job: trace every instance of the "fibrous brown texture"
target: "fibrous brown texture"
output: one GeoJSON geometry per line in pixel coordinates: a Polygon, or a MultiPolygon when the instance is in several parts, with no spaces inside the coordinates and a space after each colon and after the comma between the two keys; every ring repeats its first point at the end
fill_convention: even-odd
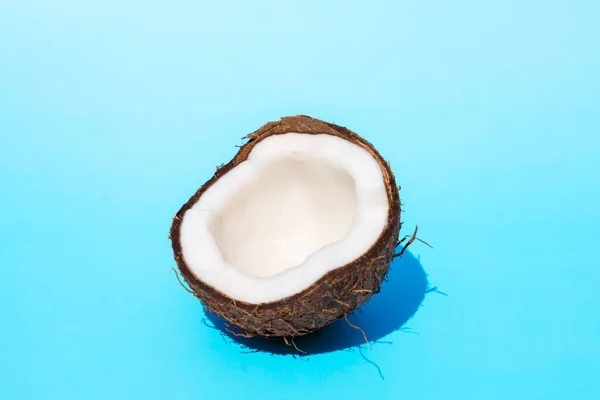
{"type": "Polygon", "coordinates": [[[394,176],[389,165],[369,142],[346,128],[309,117],[301,116],[285,117],[278,121],[268,123],[244,138],[249,139],[230,162],[217,169],[216,173],[184,204],[174,217],[170,232],[175,261],[181,274],[197,298],[201,300],[207,310],[227,321],[239,330],[239,334],[247,336],[257,335],[267,337],[294,337],[312,332],[351,313],[378,291],[394,256],[400,228],[400,199],[394,176]],[[259,304],[250,304],[232,299],[197,278],[187,265],[183,256],[180,241],[180,229],[184,215],[217,180],[246,159],[256,144],[269,136],[285,134],[291,132],[309,134],[329,134],[349,141],[367,150],[376,160],[380,166],[388,197],[389,207],[387,223],[379,237],[369,250],[356,260],[332,270],[301,292],[274,302],[259,304]]]}

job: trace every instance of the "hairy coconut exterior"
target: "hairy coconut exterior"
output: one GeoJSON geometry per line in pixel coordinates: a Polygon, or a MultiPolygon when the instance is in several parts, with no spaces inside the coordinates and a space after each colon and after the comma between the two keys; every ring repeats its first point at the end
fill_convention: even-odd
{"type": "Polygon", "coordinates": [[[205,308],[239,329],[241,334],[247,336],[259,335],[265,337],[292,337],[310,333],[351,313],[378,291],[382,281],[386,275],[397,246],[400,227],[400,199],[394,176],[389,165],[369,142],[346,128],[306,116],[285,117],[278,121],[268,123],[253,133],[245,137],[249,140],[231,161],[218,169],[212,178],[201,187],[181,208],[174,217],[170,232],[174,257],[181,274],[198,299],[203,303],[205,308]],[[387,192],[389,207],[387,223],[380,236],[370,249],[359,258],[328,273],[301,292],[274,302],[259,304],[250,304],[234,300],[198,279],[187,265],[182,252],[180,240],[180,229],[184,215],[217,180],[246,159],[256,144],[269,136],[285,134],[291,132],[307,134],[329,134],[349,141],[368,151],[379,163],[387,192]]]}

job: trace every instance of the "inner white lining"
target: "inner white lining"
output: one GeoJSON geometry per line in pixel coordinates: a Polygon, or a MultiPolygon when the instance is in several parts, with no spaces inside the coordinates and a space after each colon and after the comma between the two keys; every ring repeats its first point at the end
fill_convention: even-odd
{"type": "Polygon", "coordinates": [[[184,214],[180,235],[183,255],[188,266],[198,278],[231,298],[253,304],[274,301],[294,294],[306,288],[329,271],[352,261],[365,253],[378,238],[386,224],[389,206],[380,168],[377,162],[366,150],[343,139],[326,134],[316,135],[290,133],[283,135],[275,135],[263,140],[254,147],[247,160],[225,174],[203,194],[197,203],[184,214]]]}
{"type": "Polygon", "coordinates": [[[357,202],[354,181],[348,172],[321,158],[293,155],[275,159],[267,163],[257,174],[257,178],[241,189],[214,215],[209,224],[209,228],[225,261],[246,274],[258,277],[268,277],[301,264],[309,256],[327,245],[341,240],[349,231],[355,216],[357,202]]]}

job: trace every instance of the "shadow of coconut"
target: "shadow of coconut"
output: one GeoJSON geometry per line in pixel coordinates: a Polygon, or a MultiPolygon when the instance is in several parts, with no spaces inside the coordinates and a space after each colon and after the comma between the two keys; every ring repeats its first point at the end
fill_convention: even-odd
{"type": "MultiPolygon", "coordinates": [[[[358,309],[353,315],[349,316],[349,321],[363,330],[371,343],[376,343],[389,334],[402,329],[405,324],[418,310],[427,292],[428,286],[427,276],[418,259],[408,251],[399,259],[394,259],[387,277],[387,281],[382,284],[380,293],[373,296],[369,302],[358,309]]],[[[282,339],[248,338],[236,336],[226,330],[225,322],[213,314],[207,312],[207,318],[221,333],[226,340],[238,343],[247,352],[263,352],[281,355],[304,355],[308,356],[342,350],[351,350],[366,343],[362,332],[352,327],[343,319],[323,328],[315,333],[295,338],[295,345],[302,353],[292,346],[286,344],[282,339]]]]}

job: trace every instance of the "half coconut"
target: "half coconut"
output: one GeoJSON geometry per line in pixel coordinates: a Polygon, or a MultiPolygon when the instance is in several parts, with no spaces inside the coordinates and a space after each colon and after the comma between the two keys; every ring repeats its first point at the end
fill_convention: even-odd
{"type": "Polygon", "coordinates": [[[400,200],[394,176],[389,165],[369,142],[346,128],[305,116],[295,116],[268,123],[247,137],[248,141],[231,161],[219,168],[211,179],[202,186],[176,214],[170,232],[175,260],[182,276],[206,309],[230,323],[246,336],[291,337],[307,334],[346,316],[377,292],[394,256],[400,228],[400,200]]]}

